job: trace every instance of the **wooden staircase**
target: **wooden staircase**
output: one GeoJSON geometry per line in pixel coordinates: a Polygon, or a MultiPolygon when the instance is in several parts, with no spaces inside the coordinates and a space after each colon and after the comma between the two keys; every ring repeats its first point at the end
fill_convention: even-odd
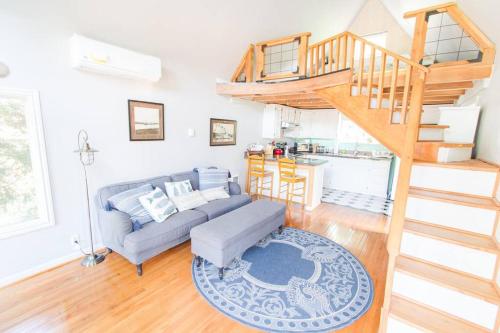
{"type": "Polygon", "coordinates": [[[500,298],[499,287],[496,283],[499,275],[500,251],[496,237],[500,213],[500,205],[494,197],[497,191],[500,180],[500,168],[477,160],[446,164],[423,162],[414,164],[400,248],[393,269],[394,279],[389,290],[386,290],[386,301],[389,305],[387,311],[387,326],[381,328],[381,332],[397,333],[404,332],[498,332],[500,325],[500,298]],[[453,191],[442,191],[446,188],[453,191]]]}
{"type": "Polygon", "coordinates": [[[308,46],[309,32],[250,45],[230,82],[217,83],[216,92],[221,95],[269,104],[278,104],[303,109],[338,109],[401,158],[396,195],[387,243],[389,258],[384,303],[381,313],[379,333],[446,332],[500,332],[500,298],[498,288],[500,263],[498,222],[500,207],[495,198],[500,180],[498,167],[470,159],[473,142],[448,142],[439,134],[451,127],[447,124],[420,122],[425,106],[453,104],[473,86],[473,82],[490,77],[496,48],[488,39],[458,8],[455,3],[447,3],[404,14],[406,18],[415,18],[415,29],[410,58],[404,57],[349,32],[339,34],[308,46]],[[438,55],[425,54],[426,37],[433,15],[447,15],[478,48],[478,58],[470,60],[443,61],[423,66],[430,59],[438,60],[438,55]],[[454,151],[449,163],[442,163],[442,156],[454,151]],[[276,70],[276,52],[283,52],[276,70]]]}

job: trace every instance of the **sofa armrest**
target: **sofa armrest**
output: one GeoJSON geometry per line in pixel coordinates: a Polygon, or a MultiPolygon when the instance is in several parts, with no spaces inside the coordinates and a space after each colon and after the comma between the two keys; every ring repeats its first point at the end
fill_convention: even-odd
{"type": "Polygon", "coordinates": [[[128,214],[115,210],[110,210],[98,209],[98,216],[99,226],[101,233],[102,239],[105,246],[113,249],[114,245],[121,247],[123,246],[125,236],[133,231],[132,223],[128,214]]]}
{"type": "Polygon", "coordinates": [[[229,182],[229,194],[232,195],[237,195],[241,194],[241,189],[240,185],[234,182],[229,182]]]}

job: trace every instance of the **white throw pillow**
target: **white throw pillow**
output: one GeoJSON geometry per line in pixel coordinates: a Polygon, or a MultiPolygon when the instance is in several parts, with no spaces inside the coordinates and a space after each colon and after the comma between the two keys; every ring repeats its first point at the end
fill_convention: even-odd
{"type": "Polygon", "coordinates": [[[207,189],[200,191],[202,195],[208,202],[219,199],[225,199],[230,198],[230,196],[225,190],[223,186],[219,187],[207,189]]]}
{"type": "Polygon", "coordinates": [[[164,183],[167,194],[169,198],[170,198],[188,193],[193,191],[191,184],[189,180],[183,180],[185,181],[173,182],[166,182],[164,183]]]}
{"type": "Polygon", "coordinates": [[[183,195],[171,197],[172,202],[173,201],[177,208],[180,212],[198,207],[208,203],[208,201],[201,195],[200,191],[196,190],[198,191],[189,192],[183,195]]]}
{"type": "Polygon", "coordinates": [[[156,222],[160,223],[166,220],[168,217],[177,212],[175,205],[170,201],[160,188],[155,188],[155,190],[139,198],[141,204],[156,222]]]}

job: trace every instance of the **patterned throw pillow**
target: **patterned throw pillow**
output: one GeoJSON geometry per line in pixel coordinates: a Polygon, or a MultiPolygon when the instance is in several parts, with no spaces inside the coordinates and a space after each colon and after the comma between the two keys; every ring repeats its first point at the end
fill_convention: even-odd
{"type": "Polygon", "coordinates": [[[200,191],[196,190],[198,191],[189,192],[183,195],[171,197],[172,202],[173,201],[177,208],[180,212],[198,207],[208,203],[208,201],[201,195],[200,191]]]}
{"type": "Polygon", "coordinates": [[[143,207],[146,209],[156,222],[160,223],[166,220],[168,217],[177,212],[175,206],[167,197],[160,188],[155,188],[155,190],[145,195],[140,197],[139,200],[143,207]]]}
{"type": "Polygon", "coordinates": [[[171,198],[181,195],[186,194],[193,191],[191,184],[189,180],[182,180],[184,181],[174,182],[165,182],[165,186],[168,197],[171,198]]]}
{"type": "Polygon", "coordinates": [[[153,191],[153,186],[150,184],[146,184],[135,188],[121,192],[110,197],[108,201],[111,207],[122,212],[129,214],[132,221],[141,225],[149,222],[153,221],[153,219],[140,203],[139,198],[144,195],[153,191]]]}
{"type": "Polygon", "coordinates": [[[223,187],[218,187],[214,188],[207,189],[200,191],[202,195],[208,202],[219,199],[225,199],[230,198],[230,195],[225,191],[223,187]]]}
{"type": "Polygon", "coordinates": [[[203,190],[211,188],[219,187],[223,187],[226,192],[229,193],[229,185],[228,181],[229,171],[226,169],[199,168],[198,168],[199,180],[199,184],[200,190],[203,190]]]}

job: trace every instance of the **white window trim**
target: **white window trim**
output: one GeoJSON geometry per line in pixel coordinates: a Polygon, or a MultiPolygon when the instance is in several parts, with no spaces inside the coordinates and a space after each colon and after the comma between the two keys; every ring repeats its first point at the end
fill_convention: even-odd
{"type": "Polygon", "coordinates": [[[45,200],[38,205],[45,206],[44,216],[36,220],[31,220],[26,222],[14,224],[10,226],[0,226],[0,239],[3,239],[49,227],[54,226],[55,222],[51,189],[47,159],[46,155],[45,140],[40,104],[39,92],[35,90],[6,88],[0,87],[0,95],[18,96],[25,99],[32,112],[26,113],[26,118],[27,126],[29,131],[34,131],[35,135],[31,137],[30,147],[37,147],[36,151],[30,149],[32,164],[40,164],[33,168],[34,172],[41,170],[41,174],[39,178],[41,181],[40,185],[43,190],[45,200]]]}

